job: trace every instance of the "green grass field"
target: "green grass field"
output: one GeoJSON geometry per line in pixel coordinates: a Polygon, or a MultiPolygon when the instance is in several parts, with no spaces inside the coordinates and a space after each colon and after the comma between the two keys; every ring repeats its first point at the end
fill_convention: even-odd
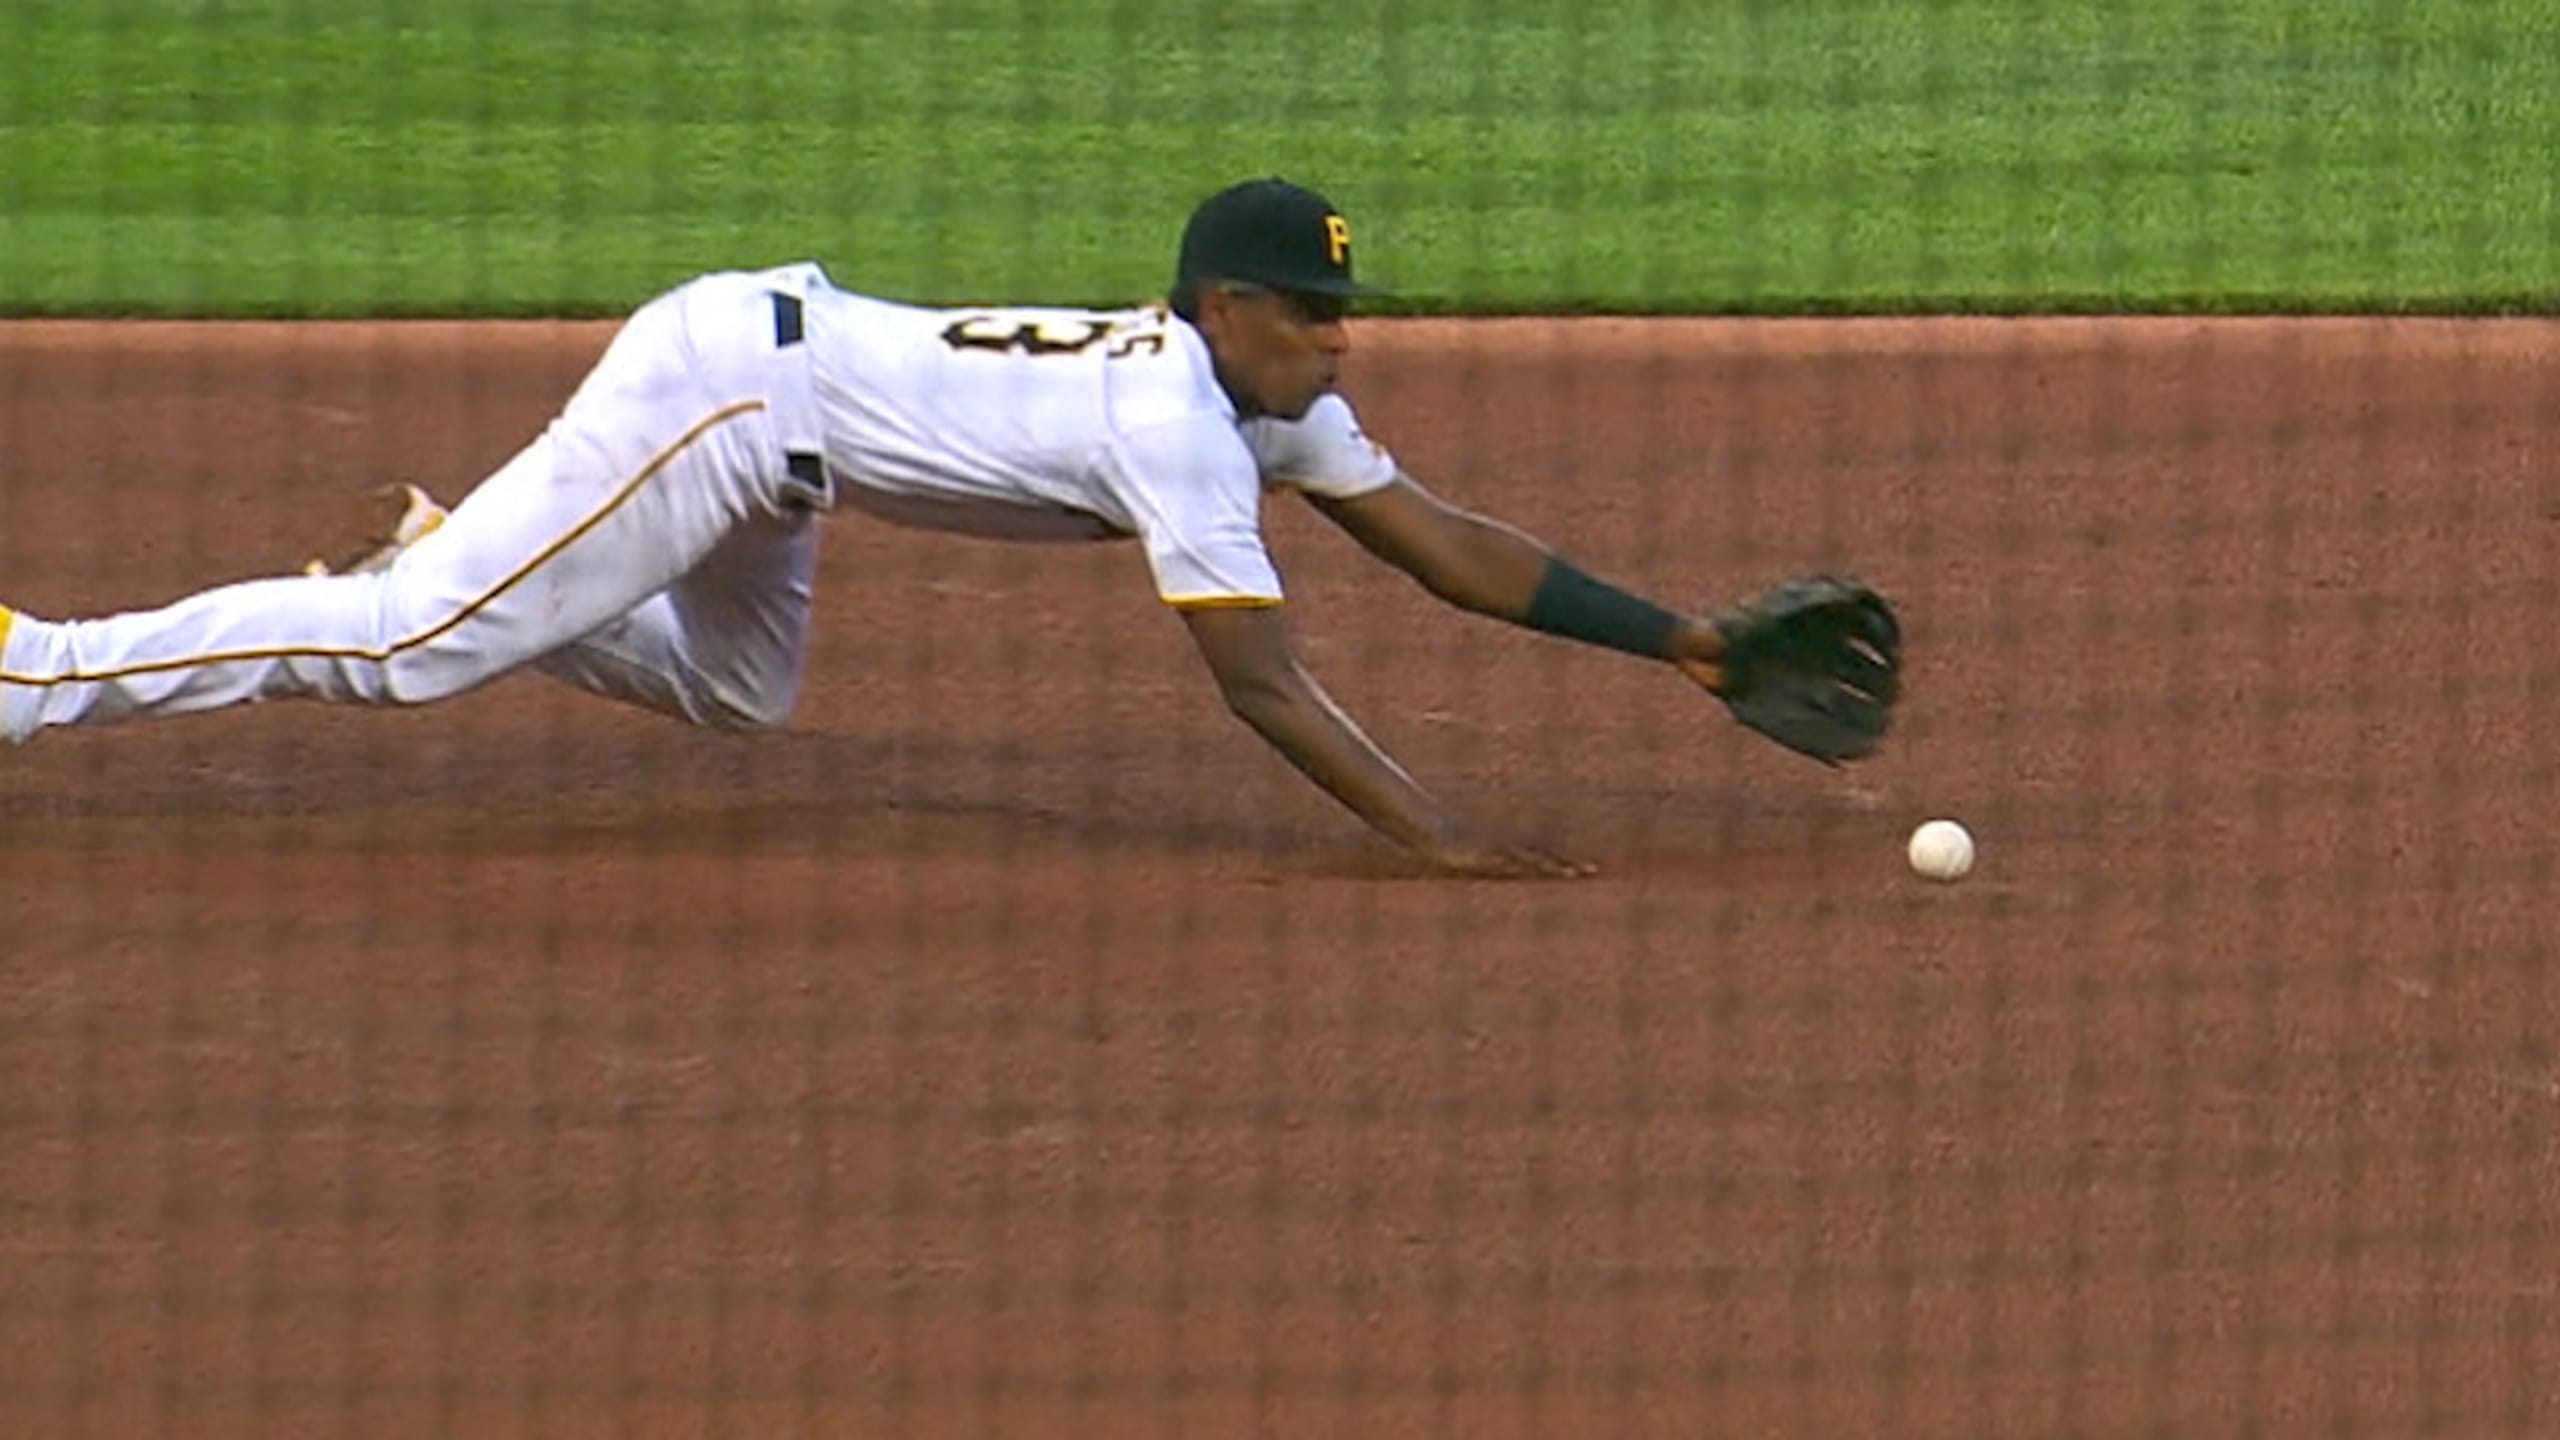
{"type": "Polygon", "coordinates": [[[1208,8],[1155,0],[0,0],[0,311],[60,313],[590,313],[616,311],[692,272],[815,257],[853,287],[915,300],[1124,301],[1160,291],[1183,210],[1226,178],[1275,170],[1329,189],[1355,219],[1364,269],[1426,310],[2560,309],[2560,17],[2545,0],[1351,0],[1233,0],[1208,8]]]}

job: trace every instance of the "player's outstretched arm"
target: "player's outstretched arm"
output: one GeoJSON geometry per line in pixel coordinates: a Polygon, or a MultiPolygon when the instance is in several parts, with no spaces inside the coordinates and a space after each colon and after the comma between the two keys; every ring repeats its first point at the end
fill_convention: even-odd
{"type": "Polygon", "coordinates": [[[1544,633],[1671,664],[1724,703],[1740,723],[1788,749],[1833,766],[1874,753],[1887,728],[1900,687],[1900,626],[1887,599],[1852,576],[1819,575],[1788,581],[1706,617],[1679,615],[1592,577],[1517,529],[1448,505],[1404,475],[1386,487],[1349,499],[1308,496],[1318,509],[1372,552],[1453,605],[1544,633]]]}
{"type": "Polygon", "coordinates": [[[1181,613],[1230,710],[1309,778],[1382,835],[1438,869],[1456,874],[1496,877],[1570,877],[1589,873],[1589,868],[1533,848],[1481,843],[1470,839],[1421,786],[1382,751],[1332,701],[1296,661],[1280,606],[1187,608],[1181,613]]]}
{"type": "Polygon", "coordinates": [[[1666,610],[1601,583],[1562,560],[1549,546],[1513,527],[1448,504],[1406,475],[1387,486],[1347,500],[1308,495],[1318,510],[1380,559],[1407,573],[1432,594],[1459,608],[1533,629],[1673,663],[1711,692],[1719,685],[1724,639],[1710,623],[1666,610]]]}

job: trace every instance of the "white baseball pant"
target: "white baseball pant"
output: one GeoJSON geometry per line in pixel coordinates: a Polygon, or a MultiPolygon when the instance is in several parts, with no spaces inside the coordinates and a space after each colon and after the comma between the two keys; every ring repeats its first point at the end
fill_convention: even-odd
{"type": "Polygon", "coordinates": [[[0,735],[22,743],[46,727],[192,712],[281,697],[400,706],[435,702],[529,665],[591,691],[703,724],[740,729],[780,724],[794,708],[805,656],[817,552],[815,509],[827,504],[804,342],[787,273],[706,275],[639,308],[545,432],[472,491],[439,527],[378,573],[260,580],[213,589],[158,610],[56,624],[19,616],[0,655],[0,735]]]}

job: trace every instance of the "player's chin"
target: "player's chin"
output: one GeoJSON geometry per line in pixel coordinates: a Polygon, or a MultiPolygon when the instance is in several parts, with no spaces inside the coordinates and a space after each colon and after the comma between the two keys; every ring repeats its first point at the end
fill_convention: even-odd
{"type": "Polygon", "coordinates": [[[1297,393],[1294,404],[1275,408],[1273,412],[1281,418],[1293,421],[1303,419],[1317,402],[1332,391],[1333,385],[1330,380],[1325,380],[1297,393]]]}

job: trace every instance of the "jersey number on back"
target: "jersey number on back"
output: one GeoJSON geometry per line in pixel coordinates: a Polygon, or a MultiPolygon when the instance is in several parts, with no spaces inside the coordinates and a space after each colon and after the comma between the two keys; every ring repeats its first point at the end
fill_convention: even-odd
{"type": "Polygon", "coordinates": [[[1107,358],[1120,358],[1137,353],[1161,354],[1167,339],[1161,323],[1152,314],[1134,325],[1125,317],[1095,313],[1087,316],[1047,315],[1035,317],[995,312],[965,316],[945,328],[940,337],[954,349],[978,349],[1035,356],[1080,354],[1102,344],[1107,358]]]}

